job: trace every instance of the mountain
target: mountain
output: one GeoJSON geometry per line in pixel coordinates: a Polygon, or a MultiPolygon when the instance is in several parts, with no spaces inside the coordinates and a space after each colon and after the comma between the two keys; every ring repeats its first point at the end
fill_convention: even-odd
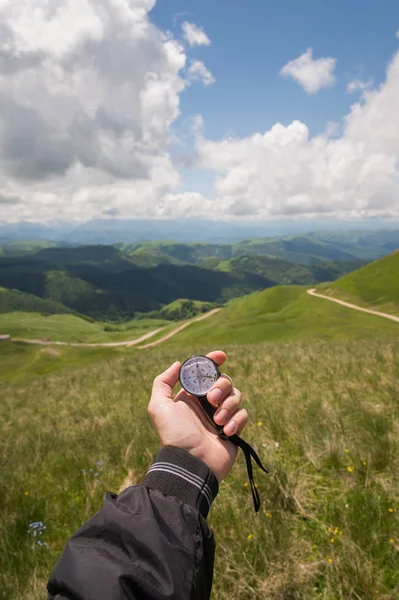
{"type": "Polygon", "coordinates": [[[183,243],[175,241],[161,241],[130,244],[117,244],[116,247],[128,254],[135,263],[140,266],[154,266],[165,263],[180,264],[194,264],[215,267],[218,263],[213,259],[224,260],[251,255],[282,259],[310,266],[319,262],[330,261],[374,260],[392,252],[399,246],[399,230],[385,230],[376,232],[320,232],[297,236],[293,236],[262,238],[250,238],[231,244],[213,244],[201,242],[183,243]]]}
{"type": "Polygon", "coordinates": [[[358,305],[379,310],[397,315],[399,315],[399,251],[396,252],[379,260],[369,264],[339,279],[333,283],[326,284],[318,287],[320,292],[358,305]]]}
{"type": "Polygon", "coordinates": [[[315,281],[332,281],[347,273],[355,270],[364,265],[364,262],[360,260],[319,262],[308,266],[277,258],[272,258],[267,256],[249,255],[245,255],[238,258],[234,258],[229,260],[215,261],[215,259],[211,259],[205,263],[214,268],[234,274],[243,274],[247,272],[255,273],[269,278],[277,284],[284,285],[310,285],[315,281]]]}
{"type": "MultiPolygon", "coordinates": [[[[84,223],[62,222],[46,224],[24,222],[12,223],[0,223],[0,244],[14,241],[43,239],[67,242],[74,244],[96,244],[141,243],[154,239],[162,241],[173,240],[181,242],[234,243],[242,239],[284,236],[302,236],[313,230],[316,241],[328,241],[328,233],[333,232],[335,244],[347,243],[351,236],[347,237],[346,233],[350,230],[356,238],[357,231],[361,237],[371,238],[375,234],[379,240],[382,229],[387,232],[395,230],[398,237],[399,223],[379,220],[339,221],[323,220],[301,221],[297,220],[241,221],[227,221],[190,219],[170,220],[149,219],[145,220],[121,219],[95,219],[84,223]]],[[[388,252],[383,252],[378,255],[366,256],[355,254],[359,258],[373,259],[388,252]]],[[[362,241],[360,240],[358,249],[362,250],[362,241]]],[[[341,249],[352,253],[350,249],[342,247],[341,249]]],[[[370,248],[370,239],[365,239],[366,242],[370,248]]]]}
{"type": "Polygon", "coordinates": [[[252,273],[236,274],[224,273],[192,265],[161,264],[151,268],[137,267],[129,256],[110,246],[88,246],[76,248],[47,248],[31,254],[16,257],[0,256],[0,280],[3,287],[18,290],[63,304],[80,313],[99,319],[114,320],[132,318],[136,312],[146,312],[157,310],[179,298],[209,302],[225,302],[231,298],[245,294],[257,289],[263,289],[276,284],[265,276],[252,273]]]}

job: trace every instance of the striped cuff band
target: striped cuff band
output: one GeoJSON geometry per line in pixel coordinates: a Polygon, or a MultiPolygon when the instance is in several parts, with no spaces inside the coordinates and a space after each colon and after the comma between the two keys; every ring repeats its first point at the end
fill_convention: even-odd
{"type": "Polygon", "coordinates": [[[218,482],[215,476],[205,463],[193,456],[185,450],[173,447],[164,447],[158,453],[153,463],[147,473],[143,483],[146,487],[155,488],[167,495],[175,496],[185,503],[196,507],[202,515],[206,518],[212,503],[218,492],[218,482]]]}

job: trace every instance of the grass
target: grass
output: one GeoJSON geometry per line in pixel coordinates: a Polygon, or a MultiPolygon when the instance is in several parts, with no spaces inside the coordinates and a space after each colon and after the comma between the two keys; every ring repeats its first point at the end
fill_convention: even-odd
{"type": "MultiPolygon", "coordinates": [[[[271,474],[255,473],[264,505],[259,515],[254,514],[242,455],[230,476],[224,482],[209,518],[217,543],[213,599],[266,600],[393,600],[398,598],[399,531],[399,442],[397,385],[399,374],[399,343],[393,339],[360,341],[316,340],[225,347],[230,357],[225,369],[241,390],[252,419],[244,435],[257,449],[271,474]]],[[[12,600],[43,598],[46,580],[64,545],[77,528],[100,508],[104,491],[118,491],[122,485],[141,481],[159,445],[146,413],[152,378],[174,360],[211,349],[212,343],[205,348],[197,345],[178,350],[168,345],[148,352],[124,351],[115,358],[78,370],[60,371],[31,380],[3,383],[0,417],[2,456],[2,477],[0,483],[0,597],[12,600]],[[47,527],[39,537],[45,545],[37,545],[30,523],[41,522],[47,527]]]]}
{"type": "Polygon", "coordinates": [[[377,337],[397,337],[399,329],[397,324],[322,300],[308,295],[304,286],[279,286],[255,293],[243,298],[231,301],[227,307],[208,320],[194,324],[167,343],[176,347],[182,347],[206,340],[210,344],[224,344],[261,343],[267,341],[288,341],[310,339],[373,339],[377,337]]]}
{"type": "Polygon", "coordinates": [[[15,338],[32,339],[39,339],[46,336],[53,341],[78,342],[88,343],[115,342],[129,340],[133,340],[151,331],[162,327],[170,322],[157,319],[140,319],[121,324],[114,324],[99,322],[91,322],[73,315],[60,314],[45,316],[38,313],[13,312],[0,315],[0,330],[15,338]]]}
{"type": "Polygon", "coordinates": [[[339,279],[333,283],[321,284],[317,289],[321,293],[356,304],[360,306],[377,310],[399,316],[399,251],[392,254],[370,264],[339,279]]]}
{"type": "Polygon", "coordinates": [[[86,369],[89,365],[102,361],[111,360],[127,350],[123,348],[80,348],[41,346],[29,345],[21,343],[2,343],[0,345],[0,382],[25,382],[29,382],[38,377],[45,376],[58,372],[66,372],[77,369],[86,369]]]}

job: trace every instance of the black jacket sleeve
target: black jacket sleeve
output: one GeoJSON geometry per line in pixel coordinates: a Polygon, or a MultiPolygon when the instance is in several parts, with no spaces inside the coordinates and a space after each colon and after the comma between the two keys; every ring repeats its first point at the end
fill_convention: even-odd
{"type": "Polygon", "coordinates": [[[101,510],[77,531],[67,544],[48,582],[48,600],[127,600],[146,599],[153,600],[201,600],[210,598],[213,573],[214,553],[215,548],[213,535],[205,520],[212,502],[218,491],[218,480],[205,464],[182,449],[167,447],[160,450],[141,485],[128,488],[118,496],[107,492],[101,510]]]}

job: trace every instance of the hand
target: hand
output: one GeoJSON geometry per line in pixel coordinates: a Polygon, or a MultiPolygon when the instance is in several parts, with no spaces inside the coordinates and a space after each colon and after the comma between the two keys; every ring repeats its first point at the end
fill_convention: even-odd
{"type": "MultiPolygon", "coordinates": [[[[182,390],[173,399],[173,389],[178,382],[181,363],[177,362],[154,380],[152,394],[148,409],[163,446],[171,446],[183,448],[207,464],[214,473],[220,482],[230,471],[234,463],[237,453],[237,447],[230,442],[221,440],[195,397],[182,390]]],[[[208,393],[208,399],[213,406],[218,407],[214,417],[215,424],[224,425],[224,433],[229,436],[242,431],[248,421],[248,412],[240,407],[241,397],[240,391],[234,388],[231,381],[226,377],[221,376],[208,393]]],[[[207,355],[220,367],[227,358],[225,352],[215,351],[207,355]]]]}

